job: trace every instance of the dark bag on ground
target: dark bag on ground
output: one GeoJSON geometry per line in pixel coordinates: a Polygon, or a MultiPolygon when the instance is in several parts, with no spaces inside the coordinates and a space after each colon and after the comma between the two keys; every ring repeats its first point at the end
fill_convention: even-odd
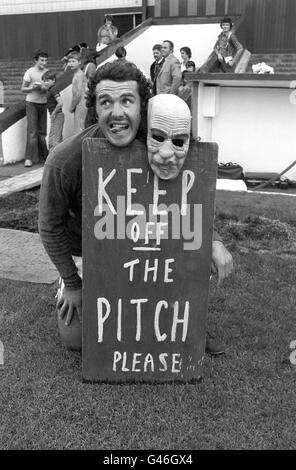
{"type": "Polygon", "coordinates": [[[219,163],[218,166],[218,171],[217,178],[220,179],[229,179],[238,180],[242,179],[243,180],[245,179],[242,166],[238,164],[229,162],[230,163],[219,163]]]}

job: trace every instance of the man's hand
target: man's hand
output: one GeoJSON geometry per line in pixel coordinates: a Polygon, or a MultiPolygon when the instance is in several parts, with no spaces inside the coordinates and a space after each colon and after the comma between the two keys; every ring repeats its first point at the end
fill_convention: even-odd
{"type": "Polygon", "coordinates": [[[57,303],[57,307],[59,310],[59,318],[62,319],[66,316],[65,324],[67,327],[71,323],[75,310],[76,309],[80,323],[82,319],[82,289],[74,290],[67,290],[65,287],[61,299],[57,303]]]}
{"type": "Polygon", "coordinates": [[[232,67],[234,65],[234,61],[232,58],[228,63],[228,65],[232,67]]]}
{"type": "Polygon", "coordinates": [[[214,267],[214,271],[218,272],[218,285],[220,285],[223,280],[232,272],[233,268],[233,260],[232,256],[221,241],[213,241],[212,246],[212,267],[214,267]]]}

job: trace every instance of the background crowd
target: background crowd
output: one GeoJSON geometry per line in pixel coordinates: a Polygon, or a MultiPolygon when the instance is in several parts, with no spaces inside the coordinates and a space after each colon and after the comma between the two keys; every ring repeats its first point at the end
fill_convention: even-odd
{"type": "MultiPolygon", "coordinates": [[[[22,90],[26,95],[26,111],[28,124],[25,160],[25,166],[30,166],[46,159],[49,150],[51,150],[62,141],[64,120],[63,103],[60,94],[55,88],[56,75],[46,69],[48,57],[47,52],[42,50],[37,50],[34,54],[35,65],[26,71],[23,79],[22,90]],[[50,116],[50,129],[47,150],[46,139],[46,109],[50,116]]],[[[82,42],[68,49],[62,59],[64,72],[68,70],[73,73],[72,86],[72,98],[68,111],[73,114],[74,120],[73,129],[76,134],[97,121],[95,109],[87,108],[86,103],[86,93],[89,81],[95,74],[100,65],[97,65],[97,60],[100,56],[100,51],[104,48],[118,40],[118,29],[113,23],[112,16],[106,14],[103,26],[98,29],[96,49],[89,48],[87,44],[82,42]]],[[[160,44],[152,45],[152,56],[154,60],[150,67],[150,75],[141,69],[142,73],[150,80],[152,89],[152,96],[159,94],[175,94],[184,100],[190,108],[193,83],[189,79],[190,73],[199,71],[189,46],[183,46],[179,51],[180,60],[175,55],[173,41],[166,39],[160,44]]],[[[233,21],[229,18],[223,18],[220,25],[222,30],[213,49],[217,57],[214,67],[217,72],[229,72],[233,71],[243,48],[231,30],[233,21]]],[[[133,57],[127,59],[127,50],[120,45],[115,52],[116,60],[134,62],[133,57]]]]}

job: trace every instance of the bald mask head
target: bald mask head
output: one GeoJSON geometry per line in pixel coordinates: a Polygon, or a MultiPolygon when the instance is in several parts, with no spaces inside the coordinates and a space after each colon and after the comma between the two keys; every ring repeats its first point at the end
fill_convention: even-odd
{"type": "Polygon", "coordinates": [[[148,157],[149,163],[153,171],[159,178],[167,180],[175,178],[179,173],[183,165],[188,152],[190,136],[191,114],[188,106],[183,100],[175,95],[169,94],[159,94],[149,100],[148,107],[148,134],[147,139],[148,157]]]}

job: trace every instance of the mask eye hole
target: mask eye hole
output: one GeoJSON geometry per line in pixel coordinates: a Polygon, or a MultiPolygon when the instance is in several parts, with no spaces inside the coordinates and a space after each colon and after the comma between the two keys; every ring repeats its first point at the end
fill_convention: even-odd
{"type": "Polygon", "coordinates": [[[156,134],[152,134],[152,138],[158,142],[164,142],[165,138],[163,136],[156,134]]]}
{"type": "Polygon", "coordinates": [[[173,146],[174,145],[178,147],[183,147],[183,146],[185,142],[183,139],[172,139],[173,146]]]}

